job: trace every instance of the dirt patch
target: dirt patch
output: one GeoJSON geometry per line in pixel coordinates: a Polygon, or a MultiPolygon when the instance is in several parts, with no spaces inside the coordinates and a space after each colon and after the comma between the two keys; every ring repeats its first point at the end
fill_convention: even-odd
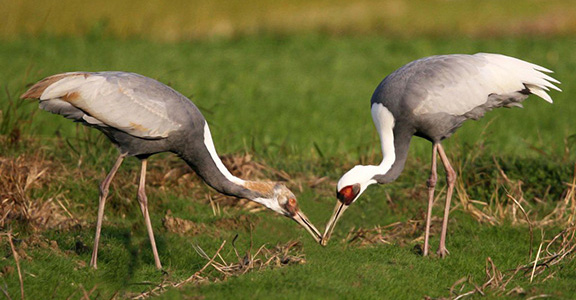
{"type": "Polygon", "coordinates": [[[258,216],[250,215],[251,216],[245,215],[241,215],[231,218],[225,218],[219,219],[213,222],[213,225],[220,229],[229,230],[236,230],[241,229],[246,230],[250,230],[258,224],[259,220],[258,216]]]}
{"type": "MultiPolygon", "coordinates": [[[[15,246],[15,250],[19,257],[24,260],[32,260],[32,257],[27,253],[36,249],[49,249],[56,253],[62,253],[57,242],[44,237],[38,234],[33,234],[25,238],[19,238],[16,236],[10,235],[6,235],[0,236],[0,245],[5,249],[9,249],[9,243],[8,238],[12,238],[12,241],[15,246]]],[[[7,250],[3,257],[10,257],[12,254],[7,250]]]]}
{"type": "Polygon", "coordinates": [[[171,216],[171,211],[168,211],[164,218],[162,220],[164,226],[168,231],[179,234],[184,235],[182,234],[191,235],[197,235],[205,232],[206,228],[205,224],[201,223],[197,223],[187,220],[171,216]]]}
{"type": "MultiPolygon", "coordinates": [[[[182,235],[190,235],[194,236],[200,234],[212,231],[205,223],[198,223],[173,216],[169,210],[162,220],[164,226],[168,231],[182,235]]],[[[227,230],[240,230],[249,231],[256,226],[260,219],[256,216],[239,215],[235,217],[217,219],[209,224],[218,229],[227,230]]]]}

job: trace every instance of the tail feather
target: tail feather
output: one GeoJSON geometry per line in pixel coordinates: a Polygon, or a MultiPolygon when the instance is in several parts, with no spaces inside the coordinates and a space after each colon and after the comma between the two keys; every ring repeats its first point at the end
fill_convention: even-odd
{"type": "Polygon", "coordinates": [[[543,99],[548,102],[552,103],[553,101],[547,92],[551,90],[561,91],[561,89],[555,85],[561,82],[545,73],[553,73],[553,71],[541,66],[515,58],[499,54],[480,53],[476,55],[482,56],[509,71],[509,75],[513,76],[519,79],[530,92],[531,93],[543,99]]]}
{"type": "Polygon", "coordinates": [[[550,103],[553,103],[553,101],[546,91],[548,91],[549,90],[538,86],[537,86],[529,84],[526,84],[526,87],[529,89],[530,93],[531,93],[541,98],[550,103]]]}
{"type": "Polygon", "coordinates": [[[21,99],[40,99],[42,95],[47,88],[53,84],[66,77],[79,74],[78,72],[74,72],[70,73],[65,73],[53,75],[45,78],[38,82],[28,89],[25,93],[20,96],[21,99]]]}

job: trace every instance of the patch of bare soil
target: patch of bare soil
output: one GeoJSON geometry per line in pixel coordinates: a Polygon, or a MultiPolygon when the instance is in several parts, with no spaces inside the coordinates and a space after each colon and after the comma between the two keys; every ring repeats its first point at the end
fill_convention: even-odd
{"type": "MultiPolygon", "coordinates": [[[[20,238],[16,235],[9,234],[3,233],[0,237],[0,246],[4,249],[9,249],[9,238],[11,239],[14,246],[14,252],[18,255],[20,259],[27,260],[32,260],[32,257],[27,253],[36,249],[48,249],[56,253],[62,253],[57,242],[53,240],[48,239],[39,234],[33,234],[24,238],[20,238]]],[[[3,257],[7,258],[13,256],[13,253],[7,250],[5,253],[2,253],[3,257]]]]}
{"type": "Polygon", "coordinates": [[[224,218],[213,221],[213,225],[220,229],[229,230],[236,230],[238,229],[249,230],[255,227],[259,221],[259,217],[252,215],[251,216],[245,215],[241,215],[230,218],[224,218]]]}
{"type": "Polygon", "coordinates": [[[164,227],[170,232],[180,234],[192,235],[192,236],[200,234],[206,231],[206,226],[202,223],[198,223],[191,221],[172,216],[169,210],[162,220],[164,227]]]}

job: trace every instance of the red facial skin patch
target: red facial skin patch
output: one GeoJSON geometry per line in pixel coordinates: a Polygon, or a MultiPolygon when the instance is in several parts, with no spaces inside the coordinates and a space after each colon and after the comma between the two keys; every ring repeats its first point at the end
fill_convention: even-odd
{"type": "Polygon", "coordinates": [[[350,205],[354,199],[357,193],[357,189],[356,192],[353,186],[347,186],[343,188],[337,193],[337,197],[343,204],[348,205],[350,205]]]}

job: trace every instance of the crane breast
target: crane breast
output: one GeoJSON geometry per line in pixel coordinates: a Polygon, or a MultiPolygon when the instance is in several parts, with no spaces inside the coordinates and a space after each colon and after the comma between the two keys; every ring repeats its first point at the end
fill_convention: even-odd
{"type": "MultiPolygon", "coordinates": [[[[155,80],[137,74],[121,72],[104,72],[100,73],[71,73],[56,75],[62,78],[47,86],[40,96],[41,106],[44,101],[53,102],[52,106],[57,105],[64,108],[66,103],[84,112],[81,120],[92,125],[111,127],[118,129],[135,136],[145,138],[162,138],[167,137],[169,133],[180,128],[182,124],[170,118],[168,110],[168,101],[182,101],[183,96],[172,89],[155,80]]],[[[46,82],[50,77],[38,83],[46,82]]]]}

